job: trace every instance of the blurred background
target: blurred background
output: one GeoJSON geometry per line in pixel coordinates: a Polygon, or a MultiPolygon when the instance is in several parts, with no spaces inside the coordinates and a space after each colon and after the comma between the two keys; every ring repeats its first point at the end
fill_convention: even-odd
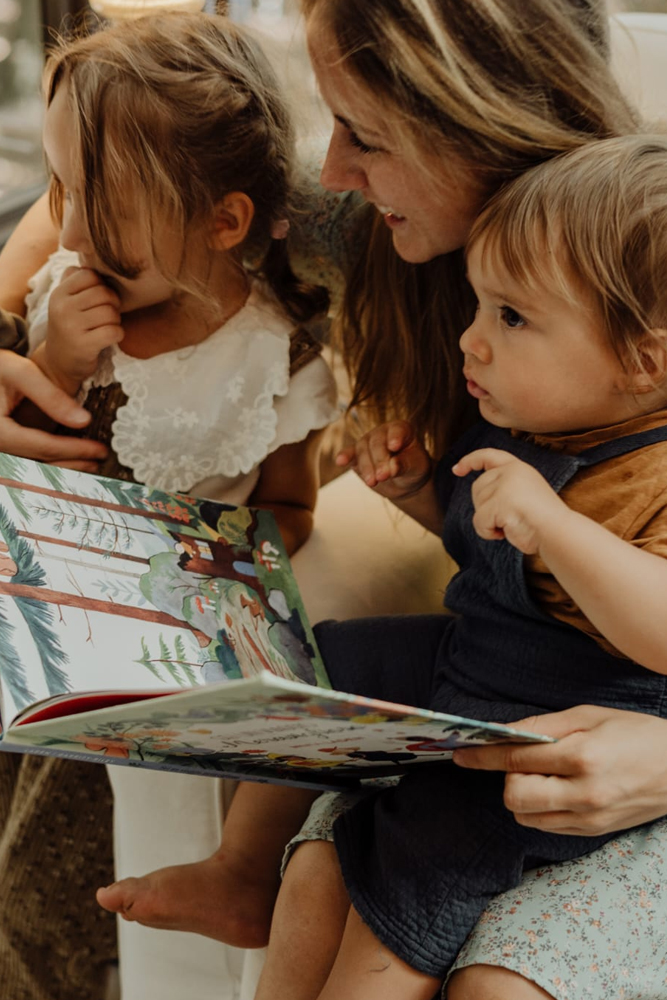
{"type": "MultiPolygon", "coordinates": [[[[0,0],[0,246],[27,207],[45,188],[45,174],[41,148],[42,103],[40,93],[40,80],[45,50],[56,31],[65,32],[81,19],[91,18],[124,7],[141,7],[142,0],[132,3],[128,0],[90,0],[94,11],[86,0],[0,0]]],[[[289,55],[289,73],[295,76],[306,72],[305,57],[298,30],[298,0],[229,0],[228,11],[231,17],[242,23],[251,24],[276,43],[281,52],[289,55]]],[[[667,0],[608,0],[610,11],[667,12],[667,0]]],[[[174,4],[174,0],[143,0],[147,10],[156,10],[162,5],[174,4]]],[[[215,9],[215,0],[207,0],[205,9],[215,9]]]]}

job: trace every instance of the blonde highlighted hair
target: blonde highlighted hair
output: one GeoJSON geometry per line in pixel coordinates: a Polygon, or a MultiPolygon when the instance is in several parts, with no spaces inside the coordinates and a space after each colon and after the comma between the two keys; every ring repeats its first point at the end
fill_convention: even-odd
{"type": "Polygon", "coordinates": [[[466,252],[481,241],[482,259],[488,257],[499,264],[512,279],[533,289],[547,288],[585,306],[598,315],[617,355],[628,371],[653,376],[647,344],[654,338],[663,346],[667,319],[667,134],[626,136],[602,141],[556,158],[524,174],[495,195],[473,225],[466,252]]]}
{"type": "MultiPolygon", "coordinates": [[[[274,75],[259,46],[226,18],[209,14],[173,12],[113,23],[90,35],[59,42],[51,52],[44,71],[44,90],[48,106],[60,85],[66,85],[75,123],[82,196],[90,237],[103,264],[113,272],[129,278],[137,277],[139,266],[125,240],[123,216],[130,196],[145,214],[158,265],[163,266],[154,239],[157,220],[168,222],[184,249],[178,274],[165,274],[178,287],[188,289],[187,241],[201,238],[213,220],[216,206],[229,192],[244,192],[253,202],[254,216],[241,252],[261,261],[259,268],[294,319],[301,322],[326,309],[329,297],[323,288],[302,284],[290,270],[284,241],[272,240],[272,226],[289,213],[293,162],[293,130],[274,75]]],[[[52,211],[61,219],[63,190],[56,177],[51,188],[52,211]]],[[[206,288],[192,289],[205,297],[206,288]]]]}
{"type": "MultiPolygon", "coordinates": [[[[424,150],[441,155],[446,169],[448,155],[455,152],[490,195],[502,184],[545,160],[596,140],[637,130],[637,115],[624,99],[607,64],[607,15],[601,0],[365,0],[301,0],[308,20],[350,75],[417,160],[424,150]]],[[[392,249],[390,234],[380,218],[369,213],[358,238],[361,265],[352,268],[340,327],[342,347],[354,381],[354,403],[368,410],[373,420],[398,414],[410,418],[439,455],[474,415],[474,408],[460,387],[458,339],[474,313],[474,299],[467,286],[462,250],[414,266],[401,261],[392,249]]]]}

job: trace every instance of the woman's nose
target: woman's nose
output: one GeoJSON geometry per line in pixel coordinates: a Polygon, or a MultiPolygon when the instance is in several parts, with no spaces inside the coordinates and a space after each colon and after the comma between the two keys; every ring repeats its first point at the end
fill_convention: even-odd
{"type": "Polygon", "coordinates": [[[346,135],[342,134],[342,126],[336,124],[331,137],[325,161],[321,171],[320,180],[323,187],[334,192],[341,192],[364,189],[368,183],[366,173],[359,161],[359,151],[350,145],[346,135]]]}

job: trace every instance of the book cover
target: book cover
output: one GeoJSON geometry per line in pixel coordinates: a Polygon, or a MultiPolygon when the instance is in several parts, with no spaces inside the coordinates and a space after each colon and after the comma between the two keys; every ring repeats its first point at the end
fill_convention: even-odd
{"type": "Polygon", "coordinates": [[[448,758],[456,745],[503,740],[545,740],[504,727],[332,691],[273,517],[269,511],[229,506],[0,454],[0,749],[190,772],[335,787],[377,775],[400,772],[417,762],[448,758]]]}

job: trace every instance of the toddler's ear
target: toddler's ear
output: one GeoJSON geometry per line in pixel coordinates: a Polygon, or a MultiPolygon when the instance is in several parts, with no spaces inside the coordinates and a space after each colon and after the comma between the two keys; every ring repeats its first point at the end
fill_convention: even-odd
{"type": "Polygon", "coordinates": [[[658,328],[652,330],[639,345],[642,367],[631,380],[630,388],[635,393],[643,393],[654,391],[664,385],[667,378],[667,329],[658,328]]]}
{"type": "Polygon", "coordinates": [[[215,212],[212,230],[209,242],[211,250],[228,251],[241,244],[245,240],[254,216],[254,206],[252,201],[244,192],[229,192],[215,207],[215,212]]]}

